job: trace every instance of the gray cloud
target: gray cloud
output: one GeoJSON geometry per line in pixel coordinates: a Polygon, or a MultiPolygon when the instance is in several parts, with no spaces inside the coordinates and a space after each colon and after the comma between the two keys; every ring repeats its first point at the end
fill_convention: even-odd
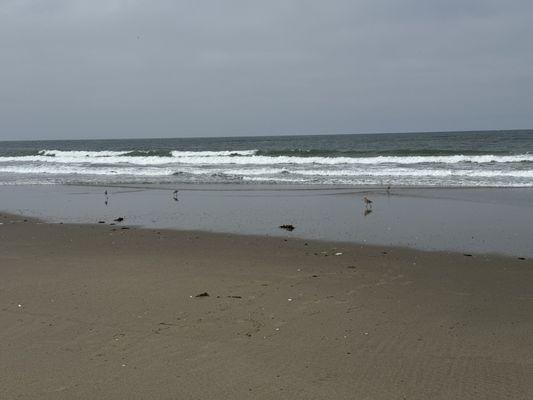
{"type": "Polygon", "coordinates": [[[533,41],[533,28],[528,19],[533,10],[531,1],[459,0],[442,1],[418,0],[333,0],[273,0],[265,2],[247,0],[161,1],[110,0],[102,1],[60,0],[0,0],[0,139],[120,137],[159,137],[309,133],[353,133],[362,132],[522,128],[533,127],[533,41]]]}

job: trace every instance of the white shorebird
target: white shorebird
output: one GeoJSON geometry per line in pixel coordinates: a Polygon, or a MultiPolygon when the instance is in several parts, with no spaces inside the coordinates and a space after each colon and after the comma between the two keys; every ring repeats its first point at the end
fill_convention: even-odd
{"type": "Polygon", "coordinates": [[[365,196],[363,199],[364,204],[365,202],[365,207],[368,208],[372,208],[373,201],[369,199],[365,196]]]}

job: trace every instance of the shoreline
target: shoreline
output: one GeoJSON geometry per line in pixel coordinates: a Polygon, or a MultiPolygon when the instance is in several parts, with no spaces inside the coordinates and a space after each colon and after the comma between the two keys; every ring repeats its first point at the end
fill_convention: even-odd
{"type": "MultiPolygon", "coordinates": [[[[277,235],[249,234],[201,230],[193,230],[170,228],[158,228],[127,224],[123,222],[105,221],[80,223],[70,222],[52,222],[39,218],[21,214],[13,214],[0,211],[0,226],[7,226],[14,224],[26,223],[36,225],[43,225],[63,227],[71,227],[79,229],[109,229],[109,233],[114,233],[122,231],[137,231],[149,233],[192,236],[205,235],[215,238],[224,237],[232,238],[236,241],[249,239],[261,241],[261,240],[290,242],[305,246],[310,244],[327,248],[340,248],[344,247],[372,250],[378,253],[385,251],[411,252],[436,256],[440,255],[447,256],[455,256],[487,258],[506,260],[533,261],[533,259],[529,258],[497,253],[465,253],[460,251],[448,250],[419,249],[413,247],[355,242],[313,239],[296,236],[290,236],[290,232],[286,235],[277,235]]],[[[280,228],[280,232],[286,231],[280,228]]]]}
{"type": "Polygon", "coordinates": [[[354,243],[483,254],[488,253],[504,254],[517,257],[533,257],[533,250],[528,239],[533,233],[533,189],[433,189],[393,189],[388,193],[383,189],[364,188],[358,189],[272,190],[264,188],[245,190],[229,186],[199,186],[180,189],[178,199],[174,199],[172,194],[176,186],[137,185],[128,187],[100,186],[43,185],[37,186],[0,187],[2,211],[39,218],[51,222],[82,223],[95,223],[101,220],[109,222],[118,217],[123,217],[128,225],[150,228],[291,237],[343,243],[354,243]],[[363,196],[368,196],[375,202],[370,210],[363,205],[363,196]],[[283,224],[292,224],[297,228],[291,233],[278,229],[283,224]]]}
{"type": "MultiPolygon", "coordinates": [[[[532,258],[492,252],[476,253],[468,253],[452,250],[421,249],[407,246],[377,244],[342,241],[313,239],[296,236],[290,236],[290,232],[286,235],[249,234],[202,230],[167,228],[157,228],[110,221],[87,222],[83,223],[69,222],[52,222],[28,215],[7,213],[0,210],[0,225],[18,224],[22,222],[39,225],[44,225],[73,227],[81,229],[103,229],[108,228],[110,233],[135,230],[149,233],[187,235],[191,236],[206,235],[214,238],[230,237],[237,241],[249,239],[256,240],[280,240],[306,246],[312,244],[326,248],[341,248],[345,247],[372,250],[378,253],[389,251],[410,252],[431,255],[437,257],[441,255],[446,256],[490,258],[503,260],[533,261],[532,258]]],[[[286,231],[280,228],[280,232],[286,231]]]]}
{"type": "Polygon", "coordinates": [[[0,353],[0,397],[28,399],[155,398],[222,398],[293,399],[350,398],[471,399],[530,398],[533,394],[533,363],[530,350],[533,336],[532,261],[491,255],[469,257],[454,253],[257,236],[118,227],[101,224],[87,225],[43,223],[33,219],[1,214],[0,224],[0,353]]]}
{"type": "MultiPolygon", "coordinates": [[[[366,190],[386,190],[388,186],[393,190],[470,190],[499,189],[508,190],[510,189],[523,190],[533,189],[533,185],[529,186],[455,186],[451,185],[447,186],[415,185],[403,185],[393,186],[385,184],[366,185],[308,184],[275,184],[243,183],[235,184],[229,183],[225,184],[215,183],[157,183],[141,184],[115,183],[82,183],[77,183],[51,184],[54,185],[76,186],[83,187],[97,187],[104,188],[108,187],[123,188],[144,188],[148,187],[152,189],[169,190],[174,187],[184,191],[188,190],[193,191],[214,190],[229,191],[288,191],[307,190],[311,191],[316,190],[351,190],[355,191],[366,190]]],[[[26,186],[40,186],[35,183],[26,186]]]]}

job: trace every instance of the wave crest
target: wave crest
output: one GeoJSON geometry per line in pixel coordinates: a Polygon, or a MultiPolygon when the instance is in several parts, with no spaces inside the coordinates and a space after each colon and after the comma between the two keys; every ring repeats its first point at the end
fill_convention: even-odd
{"type": "MultiPolygon", "coordinates": [[[[533,162],[533,154],[479,154],[475,151],[464,152],[468,154],[438,155],[423,155],[424,151],[401,150],[391,152],[388,156],[386,151],[373,156],[368,152],[354,152],[310,150],[270,150],[266,151],[250,150],[204,151],[152,150],[112,151],[76,151],[42,150],[36,155],[8,156],[0,157],[0,163],[9,162],[35,162],[69,164],[75,163],[96,164],[124,164],[154,166],[168,164],[210,165],[226,165],[230,164],[253,165],[289,165],[293,164],[334,165],[362,164],[367,165],[394,164],[398,165],[421,164],[447,164],[470,163],[482,164],[493,163],[524,163],[533,162]],[[402,152],[413,153],[408,155],[397,155],[402,152]]],[[[447,153],[447,150],[439,150],[440,153],[447,153]]],[[[434,149],[429,153],[435,153],[434,149]]]]}

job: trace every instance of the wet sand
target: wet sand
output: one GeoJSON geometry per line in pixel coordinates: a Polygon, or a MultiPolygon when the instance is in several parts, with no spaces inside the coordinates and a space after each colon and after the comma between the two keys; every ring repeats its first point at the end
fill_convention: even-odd
{"type": "Polygon", "coordinates": [[[118,216],[125,217],[128,224],[159,229],[197,230],[243,234],[270,235],[332,241],[411,247],[426,250],[450,250],[480,254],[493,253],[533,257],[533,188],[393,188],[389,193],[383,188],[372,187],[366,188],[289,187],[242,185],[185,185],[179,188],[178,201],[174,200],[173,192],[177,187],[161,185],[143,185],[127,187],[105,187],[43,185],[33,186],[0,187],[0,211],[32,216],[54,222],[95,223],[100,220],[111,221],[118,216]],[[294,224],[296,228],[291,234],[277,228],[283,224],[294,224]],[[374,202],[371,210],[366,209],[362,199],[366,195],[374,202]]]}
{"type": "Polygon", "coordinates": [[[533,399],[533,262],[513,257],[474,255],[311,241],[289,238],[141,229],[106,224],[88,225],[46,224],[2,214],[0,230],[0,398],[11,399],[439,399],[533,399]]]}

